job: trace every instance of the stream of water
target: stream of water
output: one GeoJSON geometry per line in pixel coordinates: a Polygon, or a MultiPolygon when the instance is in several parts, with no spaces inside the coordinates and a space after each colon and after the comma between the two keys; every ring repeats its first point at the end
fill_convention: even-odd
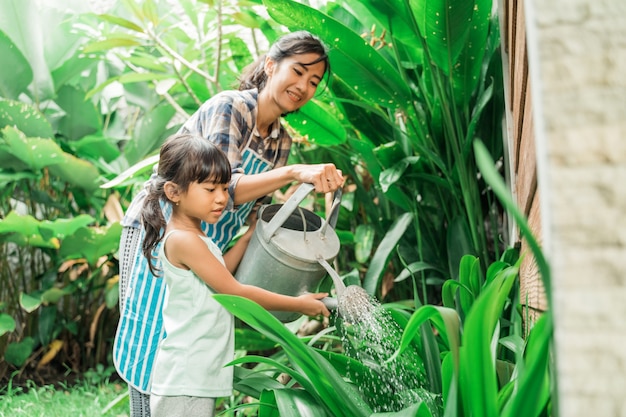
{"type": "Polygon", "coordinates": [[[344,349],[344,353],[364,365],[365,369],[351,369],[347,375],[352,381],[375,412],[387,412],[398,411],[423,400],[433,407],[436,398],[425,389],[426,377],[422,360],[414,348],[409,348],[393,360],[389,360],[400,345],[402,331],[391,315],[374,299],[369,298],[360,306],[351,306],[353,310],[358,308],[368,313],[359,315],[359,319],[352,322],[345,321],[338,327],[344,349]]]}

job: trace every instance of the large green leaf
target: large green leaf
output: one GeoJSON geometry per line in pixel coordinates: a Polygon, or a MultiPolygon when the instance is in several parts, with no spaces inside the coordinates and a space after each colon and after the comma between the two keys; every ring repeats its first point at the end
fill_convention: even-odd
{"type": "Polygon", "coordinates": [[[36,171],[48,166],[57,164],[61,164],[65,162],[65,154],[62,149],[58,146],[54,140],[47,138],[33,138],[27,137],[20,131],[12,127],[5,127],[1,132],[7,146],[6,150],[14,156],[26,164],[31,170],[36,171]]]}
{"type": "Polygon", "coordinates": [[[0,220],[0,235],[4,235],[10,236],[5,239],[21,246],[28,246],[52,248],[56,249],[60,246],[57,238],[51,237],[44,238],[39,229],[41,222],[29,215],[20,215],[11,210],[5,218],[0,220]]]}
{"type": "Polygon", "coordinates": [[[369,295],[375,295],[378,286],[384,272],[387,268],[387,264],[389,257],[406,230],[414,219],[412,213],[404,213],[396,219],[379,245],[371,261],[363,282],[363,287],[369,295]]]}
{"type": "Polygon", "coordinates": [[[14,331],[16,326],[16,323],[12,316],[9,315],[4,313],[0,313],[0,336],[4,335],[6,333],[14,331]]]}
{"type": "Polygon", "coordinates": [[[498,413],[497,404],[498,392],[494,353],[492,349],[492,343],[496,328],[502,312],[518,273],[518,266],[513,266],[503,270],[493,281],[486,285],[481,294],[474,303],[465,320],[460,359],[461,369],[461,382],[460,387],[461,395],[470,415],[485,417],[497,417],[498,413]],[[480,384],[473,383],[480,380],[480,384]]]}
{"type": "MultiPolygon", "coordinates": [[[[472,16],[476,1],[458,0],[431,0],[427,1],[415,0],[410,0],[410,5],[421,34],[425,40],[431,60],[445,73],[449,75],[461,52],[466,45],[470,28],[472,24],[472,16]]],[[[475,46],[480,49],[480,44],[475,46]]]]}
{"type": "Polygon", "coordinates": [[[67,237],[62,242],[59,254],[66,259],[75,259],[83,257],[92,265],[95,265],[98,259],[102,256],[107,255],[116,251],[119,245],[122,227],[119,223],[114,223],[107,227],[95,228],[81,228],[71,235],[67,237]]]}
{"type": "Polygon", "coordinates": [[[54,134],[53,130],[49,122],[42,113],[30,105],[16,101],[0,98],[0,128],[7,126],[14,126],[28,137],[52,138],[54,134]]]}
{"type": "Polygon", "coordinates": [[[286,328],[283,324],[259,305],[248,299],[232,295],[218,294],[213,297],[230,312],[283,347],[291,362],[301,372],[298,380],[305,390],[314,395],[318,403],[323,403],[332,414],[337,417],[355,417],[371,415],[372,411],[354,388],[347,384],[332,366],[318,353],[310,347],[306,345],[286,328]]]}
{"type": "Polygon", "coordinates": [[[36,172],[47,167],[52,175],[56,176],[68,183],[89,191],[98,188],[100,175],[98,170],[90,163],[63,151],[54,140],[45,138],[28,138],[21,132],[11,127],[6,127],[1,131],[4,139],[4,146],[0,141],[0,160],[6,159],[6,154],[10,154],[21,161],[32,170],[36,172]]]}
{"type": "Polygon", "coordinates": [[[102,128],[101,116],[93,103],[85,99],[86,93],[72,86],[65,85],[58,90],[57,104],[64,110],[65,114],[59,122],[59,129],[62,134],[69,139],[76,140],[101,130],[102,128]]]}
{"type": "Polygon", "coordinates": [[[44,41],[48,24],[42,21],[43,16],[40,5],[33,0],[4,0],[2,6],[2,13],[0,13],[0,28],[12,41],[16,45],[27,60],[33,72],[37,98],[40,102],[53,96],[54,90],[52,79],[45,57],[44,41]]]}
{"type": "Polygon", "coordinates": [[[319,405],[309,393],[301,389],[283,389],[279,390],[275,390],[274,394],[280,417],[328,417],[328,415],[324,408],[319,405]]]}
{"type": "Polygon", "coordinates": [[[540,272],[549,305],[551,303],[551,272],[550,267],[524,215],[511,195],[511,193],[501,176],[497,171],[493,160],[483,142],[475,139],[474,144],[475,159],[479,169],[485,180],[493,190],[496,195],[514,219],[520,229],[522,236],[526,239],[536,261],[540,272]]]}
{"type": "Polygon", "coordinates": [[[0,94],[4,97],[12,99],[16,99],[26,88],[33,81],[33,74],[29,64],[21,52],[4,32],[0,31],[0,53],[3,63],[0,67],[0,94]]]}
{"type": "Polygon", "coordinates": [[[31,337],[25,337],[22,341],[18,342],[10,343],[7,347],[4,353],[4,360],[8,363],[18,368],[22,367],[28,358],[32,353],[36,344],[34,339],[31,337]]]}
{"type": "Polygon", "coordinates": [[[342,144],[346,141],[346,131],[337,118],[333,115],[328,106],[320,102],[316,102],[312,100],[298,111],[287,116],[287,120],[291,126],[297,130],[300,134],[307,136],[309,141],[316,144],[324,146],[330,146],[342,144]]]}
{"type": "Polygon", "coordinates": [[[410,93],[409,88],[395,68],[388,63],[377,51],[358,35],[336,20],[314,9],[294,1],[286,0],[263,0],[269,14],[277,21],[293,30],[305,29],[319,36],[329,47],[329,55],[333,72],[364,100],[388,107],[407,106],[410,100],[410,93]]]}
{"type": "Polygon", "coordinates": [[[70,154],[65,153],[63,163],[49,166],[50,173],[70,184],[78,187],[89,192],[92,191],[97,190],[100,184],[100,175],[98,170],[94,165],[87,161],[76,157],[70,154]]]}
{"type": "Polygon", "coordinates": [[[63,239],[72,234],[79,229],[95,222],[95,219],[91,216],[83,214],[76,217],[70,218],[61,218],[54,221],[49,221],[45,220],[40,222],[39,227],[39,231],[44,238],[50,238],[54,237],[59,239],[63,239]]]}
{"type": "Polygon", "coordinates": [[[168,105],[160,105],[148,111],[146,115],[141,119],[133,136],[132,140],[128,142],[124,149],[124,154],[130,164],[135,164],[160,147],[162,143],[169,134],[174,132],[172,128],[167,129],[174,114],[174,109],[168,105]]]}
{"type": "Polygon", "coordinates": [[[486,45],[487,38],[490,32],[490,24],[493,25],[493,32],[497,34],[498,23],[491,20],[492,0],[475,0],[473,12],[470,24],[468,26],[468,37],[465,45],[461,50],[453,70],[453,84],[455,91],[455,101],[459,104],[466,105],[474,93],[478,84],[482,81],[481,72],[485,55],[487,52],[490,56],[494,51],[481,46],[486,45]]]}
{"type": "Polygon", "coordinates": [[[516,391],[505,407],[501,415],[503,417],[539,417],[550,397],[550,370],[551,344],[553,328],[552,315],[551,311],[547,311],[539,319],[530,332],[525,350],[524,367],[518,371],[520,374],[516,383],[516,391]]]}

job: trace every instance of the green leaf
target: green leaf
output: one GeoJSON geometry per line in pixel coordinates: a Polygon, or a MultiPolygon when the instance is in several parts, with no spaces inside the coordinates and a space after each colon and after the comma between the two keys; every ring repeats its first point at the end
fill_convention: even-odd
{"type": "Polygon", "coordinates": [[[16,323],[12,316],[9,315],[4,313],[0,313],[0,336],[1,336],[9,332],[15,331],[16,323]]]}
{"type": "Polygon", "coordinates": [[[0,220],[0,234],[14,234],[23,238],[21,239],[11,239],[21,246],[27,246],[42,247],[58,249],[59,245],[58,239],[47,233],[42,234],[39,228],[42,223],[30,215],[20,215],[12,210],[5,218],[0,220]]]}
{"type": "Polygon", "coordinates": [[[357,261],[361,263],[366,263],[370,256],[374,244],[375,230],[375,226],[368,224],[361,224],[356,227],[354,239],[355,243],[355,256],[357,261]]]}
{"type": "Polygon", "coordinates": [[[103,51],[109,51],[117,47],[124,48],[136,46],[141,46],[141,41],[136,38],[129,36],[125,36],[123,37],[111,37],[104,40],[92,42],[86,45],[83,49],[85,53],[91,53],[103,51]]]}
{"type": "Polygon", "coordinates": [[[346,142],[346,132],[342,125],[333,115],[328,105],[320,102],[310,101],[298,111],[287,116],[288,123],[301,134],[307,136],[310,142],[323,146],[330,146],[339,145],[346,142]]]}
{"type": "Polygon", "coordinates": [[[89,192],[98,189],[100,182],[100,174],[97,168],[92,164],[85,160],[77,158],[70,154],[64,154],[64,163],[52,165],[49,168],[50,173],[60,178],[69,184],[73,185],[89,192]]]}
{"type": "Polygon", "coordinates": [[[276,342],[270,339],[256,331],[245,328],[235,328],[235,345],[237,350],[256,351],[263,351],[273,349],[276,347],[276,342]]]}
{"type": "Polygon", "coordinates": [[[333,367],[318,353],[310,347],[306,345],[286,328],[282,323],[259,305],[248,299],[236,296],[222,294],[218,294],[213,297],[229,311],[255,329],[282,346],[290,361],[299,371],[295,378],[303,387],[303,388],[314,396],[319,403],[323,403],[334,417],[363,417],[371,415],[371,411],[353,387],[346,383],[333,367]]]}
{"type": "Polygon", "coordinates": [[[24,293],[20,293],[20,305],[26,312],[30,313],[36,310],[42,304],[41,295],[40,293],[33,293],[36,295],[31,295],[24,293]]]}
{"type": "Polygon", "coordinates": [[[107,227],[89,228],[80,228],[74,233],[63,240],[59,253],[64,259],[75,259],[83,257],[87,260],[90,265],[95,265],[98,259],[113,252],[118,249],[122,226],[118,223],[113,223],[107,227]]]}
{"type": "Polygon", "coordinates": [[[463,348],[461,352],[461,380],[465,382],[460,384],[461,395],[468,408],[469,414],[484,417],[494,417],[498,416],[497,403],[497,375],[495,367],[495,358],[492,349],[492,341],[499,320],[518,273],[518,266],[504,269],[493,281],[486,285],[481,294],[474,303],[465,320],[462,342],[463,348]],[[479,384],[470,383],[477,380],[482,382],[479,384]]]}
{"type": "Polygon", "coordinates": [[[444,271],[434,265],[421,261],[417,261],[410,264],[402,270],[394,280],[394,282],[400,282],[410,277],[419,272],[429,270],[435,270],[445,274],[445,271],[444,271]]]}
{"type": "Polygon", "coordinates": [[[274,393],[279,414],[280,417],[329,417],[324,408],[318,404],[310,394],[304,390],[300,389],[282,389],[280,390],[275,390],[274,393]]]}
{"type": "MultiPolygon", "coordinates": [[[[46,60],[44,42],[49,21],[42,21],[45,15],[41,13],[41,5],[32,0],[8,0],[3,3],[0,15],[0,28],[13,42],[28,61],[33,72],[34,82],[33,91],[40,103],[54,96],[54,87],[49,69],[46,60]]],[[[3,56],[3,65],[5,64],[3,56]]]]}
{"type": "Polygon", "coordinates": [[[449,74],[466,44],[471,24],[475,2],[464,0],[434,0],[428,1],[410,0],[411,8],[422,36],[425,40],[431,60],[446,74],[449,74]]]}
{"type": "Polygon", "coordinates": [[[363,287],[369,295],[375,295],[380,280],[387,267],[388,259],[406,230],[413,221],[413,215],[410,213],[404,213],[397,218],[392,225],[379,245],[371,261],[363,282],[363,287]]]}
{"type": "Polygon", "coordinates": [[[456,103],[460,105],[466,105],[469,101],[480,82],[482,81],[481,72],[486,52],[490,55],[494,52],[484,47],[475,47],[486,45],[490,30],[490,24],[493,25],[493,30],[498,34],[497,25],[497,19],[490,20],[492,8],[492,0],[475,0],[474,5],[471,22],[468,26],[468,33],[466,42],[457,59],[457,65],[454,66],[453,73],[453,84],[455,93],[454,95],[456,103]]]}
{"type": "Polygon", "coordinates": [[[470,229],[467,223],[467,218],[461,215],[457,215],[451,220],[446,232],[446,236],[448,260],[448,264],[451,277],[457,280],[460,275],[459,267],[462,259],[465,255],[474,253],[470,229]]]}
{"type": "Polygon", "coordinates": [[[68,138],[72,140],[76,140],[99,131],[103,128],[100,114],[93,103],[85,98],[87,93],[77,88],[68,85],[64,85],[58,90],[56,102],[63,110],[65,114],[59,122],[59,130],[68,138]]]}
{"type": "Polygon", "coordinates": [[[100,14],[99,17],[104,20],[115,25],[117,25],[136,32],[143,33],[143,28],[131,21],[118,16],[114,16],[109,14],[100,14]]]}
{"type": "Polygon", "coordinates": [[[383,192],[388,192],[389,187],[401,179],[406,170],[409,166],[418,162],[420,158],[419,156],[411,156],[402,159],[394,165],[389,168],[384,170],[380,175],[379,181],[383,192]]]}
{"type": "Polygon", "coordinates": [[[540,272],[546,295],[549,304],[551,304],[551,274],[549,265],[523,214],[512,197],[510,192],[499,173],[495,170],[495,164],[484,144],[479,139],[474,142],[474,149],[476,162],[482,175],[503,205],[511,214],[520,229],[522,235],[526,240],[535,258],[540,272]]]}
{"type": "Polygon", "coordinates": [[[35,345],[35,340],[31,337],[27,337],[20,342],[15,342],[8,345],[4,354],[4,360],[8,363],[18,368],[22,367],[33,352],[35,345]]]}
{"type": "Polygon", "coordinates": [[[136,175],[138,175],[144,172],[149,171],[153,168],[154,164],[158,163],[160,157],[158,154],[147,158],[137,163],[124,171],[113,179],[99,187],[104,188],[110,188],[120,186],[125,186],[127,181],[131,179],[136,175]]]}
{"type": "Polygon", "coordinates": [[[461,343],[461,324],[460,319],[456,310],[449,308],[430,305],[424,305],[413,314],[404,330],[399,348],[389,360],[392,360],[409,347],[416,335],[418,335],[423,324],[430,320],[439,333],[444,339],[447,345],[449,351],[453,354],[454,358],[455,369],[459,368],[459,350],[461,343]]]}
{"type": "Polygon", "coordinates": [[[51,306],[44,306],[40,311],[38,323],[38,332],[39,340],[41,345],[46,346],[53,340],[56,325],[57,313],[57,307],[53,305],[51,306]]]}
{"type": "Polygon", "coordinates": [[[0,56],[2,56],[3,63],[0,67],[0,94],[4,97],[11,99],[17,99],[20,93],[24,92],[33,79],[33,72],[28,62],[18,48],[4,32],[0,31],[0,56]]]}
{"type": "Polygon", "coordinates": [[[49,122],[43,114],[33,107],[27,104],[16,101],[8,100],[0,97],[0,128],[4,128],[7,126],[11,126],[22,132],[27,137],[51,138],[54,136],[54,132],[49,122]]]}
{"type": "Polygon", "coordinates": [[[65,154],[62,149],[58,146],[54,140],[46,138],[28,138],[20,131],[8,126],[2,130],[2,134],[5,144],[8,145],[7,151],[18,158],[34,171],[38,171],[51,165],[60,164],[65,161],[65,154]]]}
{"type": "Polygon", "coordinates": [[[263,0],[271,17],[292,30],[307,30],[319,36],[329,47],[329,57],[333,67],[333,72],[348,86],[364,100],[387,107],[406,106],[410,100],[410,93],[409,88],[395,68],[364,40],[357,34],[333,18],[326,15],[319,11],[294,1],[286,0],[263,0]]]}
{"type": "Polygon", "coordinates": [[[546,311],[539,319],[532,328],[528,338],[524,361],[524,369],[520,372],[516,386],[517,390],[505,407],[501,415],[505,417],[527,416],[531,417],[540,416],[550,397],[550,368],[551,346],[553,327],[551,311],[546,311]]]}
{"type": "Polygon", "coordinates": [[[139,123],[131,141],[126,144],[123,152],[130,164],[136,163],[159,148],[171,131],[168,127],[175,112],[171,106],[162,104],[146,113],[139,123]]]}
{"type": "Polygon", "coordinates": [[[395,412],[389,412],[375,413],[370,416],[373,417],[433,417],[431,411],[425,402],[419,402],[408,407],[402,410],[395,412]]]}
{"type": "Polygon", "coordinates": [[[41,299],[43,302],[51,304],[55,304],[67,293],[64,290],[59,288],[54,287],[47,290],[42,294],[41,299]]]}
{"type": "Polygon", "coordinates": [[[154,0],[144,0],[142,9],[145,17],[150,22],[153,27],[157,27],[159,23],[159,18],[156,6],[154,0]]]}

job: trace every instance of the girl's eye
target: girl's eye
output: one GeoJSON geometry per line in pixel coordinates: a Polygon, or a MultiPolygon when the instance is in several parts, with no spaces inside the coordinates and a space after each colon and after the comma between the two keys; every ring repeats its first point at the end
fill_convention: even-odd
{"type": "Polygon", "coordinates": [[[311,80],[311,85],[315,88],[317,88],[319,84],[319,83],[312,81],[311,80]]]}
{"type": "Polygon", "coordinates": [[[296,68],[294,68],[294,72],[299,76],[302,76],[303,72],[296,68]]]}

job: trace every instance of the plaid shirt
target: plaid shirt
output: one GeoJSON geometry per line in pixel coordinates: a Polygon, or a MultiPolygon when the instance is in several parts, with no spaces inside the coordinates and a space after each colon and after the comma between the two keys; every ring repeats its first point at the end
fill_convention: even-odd
{"type": "MultiPolygon", "coordinates": [[[[188,120],[179,130],[179,132],[197,134],[206,138],[216,144],[226,153],[231,164],[233,174],[229,188],[230,197],[227,209],[234,210],[234,192],[237,182],[245,173],[242,167],[242,152],[246,146],[266,160],[273,164],[274,168],[286,165],[292,140],[278,118],[270,128],[270,135],[263,139],[258,131],[256,124],[257,116],[257,101],[258,93],[256,89],[242,91],[230,90],[219,93],[204,103],[188,120]]],[[[122,225],[139,228],[141,222],[140,218],[148,181],[144,189],[135,196],[122,221],[122,225]]]]}

